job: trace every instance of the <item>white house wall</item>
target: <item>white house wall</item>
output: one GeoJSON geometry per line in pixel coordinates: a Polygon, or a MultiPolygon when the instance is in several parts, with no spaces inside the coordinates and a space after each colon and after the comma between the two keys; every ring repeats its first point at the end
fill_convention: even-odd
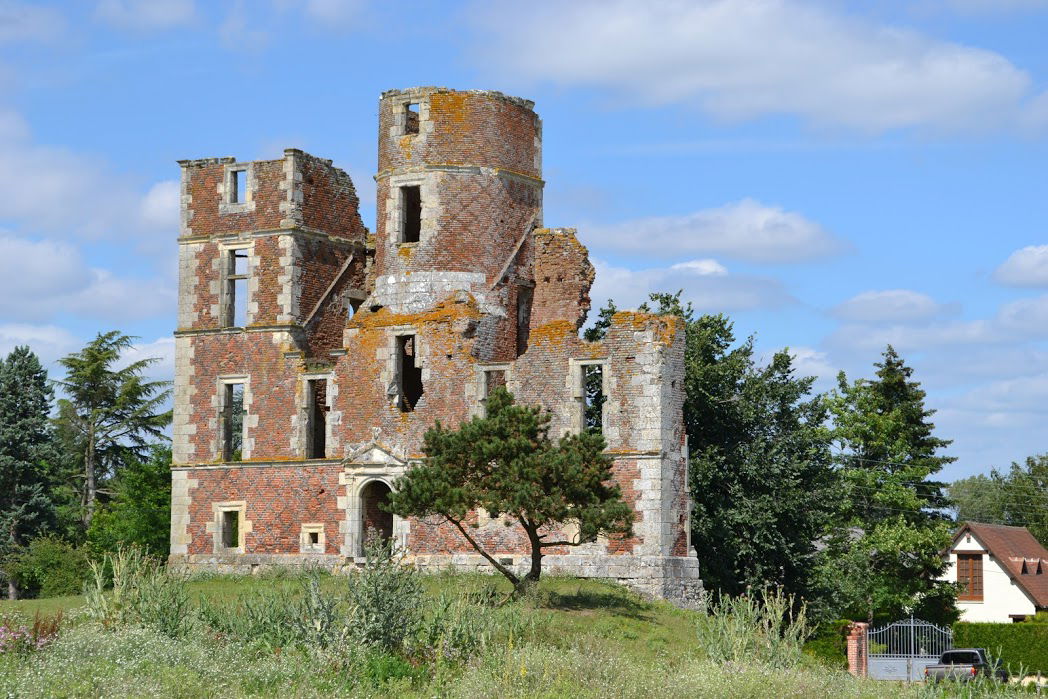
{"type": "Polygon", "coordinates": [[[983,602],[957,600],[957,607],[961,614],[960,620],[968,622],[1012,622],[1011,615],[1033,615],[1036,610],[1033,602],[1018,584],[1014,582],[1010,574],[987,550],[973,534],[969,544],[965,535],[949,553],[949,565],[942,578],[953,582],[957,582],[956,563],[958,553],[982,554],[983,602]]]}

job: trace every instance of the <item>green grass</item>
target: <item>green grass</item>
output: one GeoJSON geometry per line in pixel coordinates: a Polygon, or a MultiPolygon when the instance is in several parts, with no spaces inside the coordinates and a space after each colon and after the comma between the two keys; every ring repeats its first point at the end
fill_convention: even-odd
{"type": "MultiPolygon", "coordinates": [[[[0,602],[0,615],[13,612],[26,617],[65,611],[71,619],[58,641],[44,650],[18,657],[0,655],[0,696],[298,696],[535,697],[851,697],[944,696],[944,688],[907,686],[856,679],[809,657],[793,668],[771,668],[757,663],[709,662],[697,641],[698,612],[680,610],[666,603],[644,600],[614,584],[548,576],[528,598],[508,605],[530,621],[530,637],[511,637],[464,661],[422,662],[369,651],[359,657],[291,649],[267,649],[198,632],[176,641],[144,627],[104,632],[75,611],[86,603],[82,597],[0,602]]],[[[227,603],[245,594],[281,586],[298,593],[301,581],[285,575],[198,578],[189,584],[193,599],[227,603]]],[[[506,598],[510,589],[502,579],[490,576],[441,574],[423,579],[428,596],[459,595],[491,600],[506,598]]],[[[325,577],[322,585],[333,593],[346,584],[341,577],[325,577]]]]}

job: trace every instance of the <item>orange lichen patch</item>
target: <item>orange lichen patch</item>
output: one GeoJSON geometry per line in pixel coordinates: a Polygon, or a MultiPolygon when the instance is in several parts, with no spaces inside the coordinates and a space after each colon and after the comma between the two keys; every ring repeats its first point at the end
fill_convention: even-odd
{"type": "Polygon", "coordinates": [[[415,314],[393,314],[387,307],[374,312],[358,313],[350,320],[347,327],[352,328],[366,329],[396,326],[415,326],[434,323],[450,323],[461,318],[480,319],[482,315],[475,299],[471,294],[466,294],[466,300],[458,302],[453,295],[448,297],[429,310],[415,314]]]}
{"type": "Polygon", "coordinates": [[[560,320],[545,324],[531,330],[529,337],[529,342],[538,345],[538,344],[563,345],[568,338],[577,339],[577,330],[575,326],[572,322],[565,320],[560,320]]]}
{"type": "Polygon", "coordinates": [[[668,345],[672,343],[678,332],[684,329],[684,320],[677,315],[660,315],[635,311],[619,311],[612,317],[611,322],[612,327],[620,325],[631,327],[635,331],[641,332],[651,330],[658,341],[663,344],[668,345]]]}
{"type": "Polygon", "coordinates": [[[414,139],[414,135],[405,135],[400,137],[399,144],[402,154],[406,160],[411,160],[412,154],[412,147],[414,139]]]}
{"type": "Polygon", "coordinates": [[[410,259],[413,255],[415,249],[413,245],[401,245],[398,249],[398,256],[402,257],[406,259],[410,259]]]}
{"type": "Polygon", "coordinates": [[[470,112],[469,94],[461,92],[438,92],[431,95],[430,100],[430,110],[440,114],[442,122],[460,127],[467,122],[470,112]]]}
{"type": "Polygon", "coordinates": [[[577,249],[577,251],[588,258],[588,249],[578,240],[576,228],[541,228],[534,231],[534,236],[544,236],[555,237],[560,241],[569,245],[577,249]]]}

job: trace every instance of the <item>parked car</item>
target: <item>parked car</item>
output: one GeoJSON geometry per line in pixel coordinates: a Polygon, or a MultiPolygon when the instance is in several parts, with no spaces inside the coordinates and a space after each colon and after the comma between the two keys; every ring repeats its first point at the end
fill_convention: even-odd
{"type": "Polygon", "coordinates": [[[934,681],[951,680],[963,682],[970,681],[981,675],[992,677],[1002,682],[1008,682],[1008,673],[1000,668],[996,668],[985,649],[979,648],[950,649],[941,655],[938,664],[931,665],[925,668],[925,677],[927,681],[934,681]]]}

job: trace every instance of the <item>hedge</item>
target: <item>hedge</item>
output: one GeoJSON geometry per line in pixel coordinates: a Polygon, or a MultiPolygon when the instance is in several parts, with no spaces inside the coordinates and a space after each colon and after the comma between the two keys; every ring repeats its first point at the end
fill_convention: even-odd
{"type": "Polygon", "coordinates": [[[1048,673],[1048,624],[1032,623],[990,623],[958,622],[953,625],[953,647],[958,648],[985,648],[993,658],[997,658],[1011,672],[1018,672],[1021,666],[1026,673],[1048,673]]]}

